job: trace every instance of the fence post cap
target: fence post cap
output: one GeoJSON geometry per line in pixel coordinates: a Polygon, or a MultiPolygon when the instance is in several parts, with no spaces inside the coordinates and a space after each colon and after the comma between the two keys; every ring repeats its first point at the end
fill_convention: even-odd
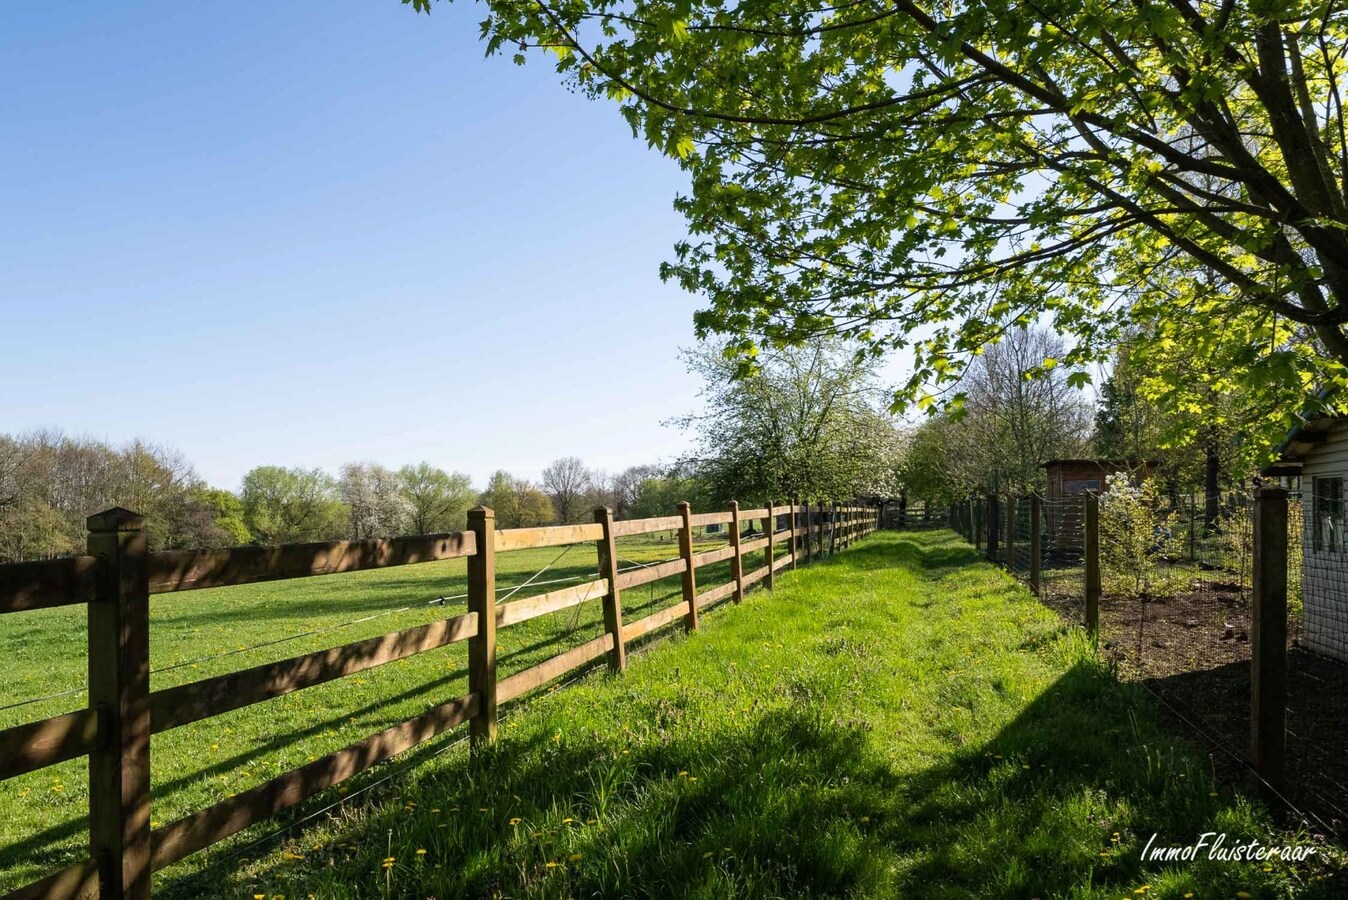
{"type": "Polygon", "coordinates": [[[690,502],[686,500],[681,500],[676,503],[676,508],[680,510],[688,509],[692,508],[690,502]]]}
{"type": "Polygon", "coordinates": [[[737,500],[731,500],[728,505],[732,509],[738,509],[739,505],[737,500]]]}
{"type": "Polygon", "coordinates": [[[1255,489],[1255,497],[1259,499],[1274,499],[1272,500],[1286,499],[1289,494],[1288,490],[1280,486],[1268,485],[1269,486],[1261,485],[1255,489]]]}
{"type": "Polygon", "coordinates": [[[494,511],[490,508],[485,506],[479,505],[468,510],[468,517],[471,519],[480,518],[484,519],[489,518],[495,519],[494,511]]]}
{"type": "Polygon", "coordinates": [[[120,507],[115,507],[90,516],[86,519],[87,529],[94,532],[139,531],[144,529],[145,520],[142,515],[120,507]]]}
{"type": "Polygon", "coordinates": [[[596,506],[593,511],[596,521],[600,521],[612,515],[611,509],[607,506],[596,506]]]}

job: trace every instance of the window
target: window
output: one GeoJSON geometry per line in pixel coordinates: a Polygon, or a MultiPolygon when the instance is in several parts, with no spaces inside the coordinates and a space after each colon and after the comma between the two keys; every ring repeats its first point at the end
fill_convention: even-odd
{"type": "Polygon", "coordinates": [[[1098,479],[1091,479],[1068,480],[1065,485],[1064,494],[1071,496],[1079,495],[1089,492],[1100,492],[1101,488],[1101,481],[1098,479]]]}
{"type": "Polygon", "coordinates": [[[1317,477],[1314,481],[1314,532],[1313,539],[1315,550],[1334,552],[1343,550],[1345,546],[1344,535],[1344,506],[1343,485],[1345,480],[1341,477],[1323,478],[1317,477]]]}

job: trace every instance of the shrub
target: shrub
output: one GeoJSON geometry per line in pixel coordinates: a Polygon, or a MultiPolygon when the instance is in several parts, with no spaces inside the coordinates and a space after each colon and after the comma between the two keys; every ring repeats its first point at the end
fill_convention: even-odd
{"type": "Polygon", "coordinates": [[[1126,473],[1118,473],[1107,478],[1108,491],[1099,500],[1101,576],[1107,593],[1133,598],[1169,593],[1173,589],[1157,564],[1166,551],[1172,536],[1173,512],[1169,511],[1151,479],[1136,484],[1126,473]]]}

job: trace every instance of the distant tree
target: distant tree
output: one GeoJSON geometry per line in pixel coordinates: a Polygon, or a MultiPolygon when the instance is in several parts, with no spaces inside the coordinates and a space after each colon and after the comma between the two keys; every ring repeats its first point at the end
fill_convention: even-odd
{"type": "Polygon", "coordinates": [[[243,503],[236,495],[226,490],[208,487],[203,484],[190,489],[178,529],[180,546],[184,548],[212,548],[237,546],[251,543],[253,536],[247,525],[243,503]]]}
{"type": "Polygon", "coordinates": [[[560,524],[570,524],[580,521],[583,513],[588,512],[583,507],[584,498],[592,490],[594,483],[593,475],[578,457],[565,457],[552,462],[542,473],[542,487],[552,502],[556,519],[560,524]]]}
{"type": "Polygon", "coordinates": [[[639,484],[631,509],[631,518],[649,518],[669,516],[675,514],[679,501],[688,501],[695,511],[710,511],[717,506],[712,499],[708,485],[702,478],[674,469],[661,476],[646,478],[639,484]]]}
{"type": "Polygon", "coordinates": [[[699,451],[691,466],[706,479],[715,502],[826,498],[839,499],[868,495],[889,479],[898,463],[891,452],[893,424],[880,407],[881,395],[869,371],[869,364],[846,345],[824,342],[808,348],[781,350],[760,359],[755,373],[736,379],[736,364],[714,347],[688,355],[691,370],[704,378],[705,411],[680,421],[699,435],[699,451]]]}
{"type": "Polygon", "coordinates": [[[351,537],[356,540],[391,537],[406,534],[410,526],[411,508],[402,490],[402,482],[398,475],[385,467],[368,462],[347,464],[343,467],[338,484],[338,493],[348,510],[351,537]]]}
{"type": "Polygon", "coordinates": [[[240,496],[244,507],[247,526],[258,543],[267,544],[340,539],[349,532],[349,513],[337,493],[336,485],[332,478],[320,469],[289,468],[277,466],[258,466],[245,475],[240,496]]]}
{"type": "Polygon", "coordinates": [[[554,521],[554,512],[551,499],[538,488],[525,480],[517,478],[504,470],[499,470],[490,477],[487,488],[480,497],[480,503],[494,510],[498,528],[533,527],[550,524],[554,521]]]}
{"type": "Polygon", "coordinates": [[[409,507],[411,531],[416,534],[428,534],[462,530],[466,524],[466,513],[476,500],[469,476],[461,473],[448,473],[425,462],[414,465],[408,465],[399,470],[401,492],[409,507]]]}
{"type": "Polygon", "coordinates": [[[1157,453],[1163,443],[1164,413],[1144,391],[1144,375],[1133,361],[1130,349],[1126,343],[1116,351],[1111,372],[1100,387],[1093,440],[1095,454],[1102,457],[1146,459],[1157,453]]]}
{"type": "Polygon", "coordinates": [[[633,510],[638,498],[638,493],[643,482],[660,474],[662,470],[656,465],[639,465],[630,467],[611,477],[607,483],[610,500],[604,504],[611,507],[617,519],[635,518],[633,510]]]}
{"type": "Polygon", "coordinates": [[[113,506],[122,506],[144,515],[151,549],[197,546],[201,513],[193,505],[192,494],[204,484],[178,452],[139,440],[118,447],[85,438],[73,438],[50,429],[17,436],[0,436],[0,549],[0,561],[79,553],[86,543],[86,516],[113,506]]]}
{"type": "Polygon", "coordinates": [[[950,457],[950,430],[959,427],[944,415],[939,415],[926,420],[910,434],[902,456],[898,476],[904,493],[934,503],[957,500],[967,495],[970,486],[961,484],[953,469],[950,457]]]}

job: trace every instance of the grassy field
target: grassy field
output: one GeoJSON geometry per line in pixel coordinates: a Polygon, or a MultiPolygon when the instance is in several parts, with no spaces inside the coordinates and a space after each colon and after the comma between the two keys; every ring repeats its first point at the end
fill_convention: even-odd
{"type": "MultiPolygon", "coordinates": [[[[464,612],[465,560],[454,560],[388,569],[158,596],[151,601],[152,689],[159,689],[425,623],[464,612]]],[[[466,644],[459,644],[157,735],[152,744],[154,823],[165,824],[466,692],[466,644]]],[[[87,843],[87,763],[80,759],[0,783],[0,894],[84,857],[87,843]]],[[[0,728],[80,708],[85,702],[85,610],[79,607],[0,616],[0,655],[6,666],[5,691],[0,697],[0,728]]],[[[500,631],[498,648],[501,678],[602,634],[602,614],[598,601],[500,631]]],[[[594,544],[499,554],[498,600],[544,569],[535,582],[509,598],[514,600],[597,576],[594,544]]],[[[619,540],[620,563],[624,568],[678,556],[672,534],[619,540]]],[[[628,591],[624,596],[629,621],[676,600],[680,580],[676,577],[628,591]]],[[[729,579],[728,561],[699,570],[701,583],[711,586],[729,579]]],[[[717,540],[705,540],[699,549],[718,547],[717,540]]]]}
{"type": "Polygon", "coordinates": [[[1154,709],[1136,689],[1112,680],[1079,634],[949,533],[876,535],[836,559],[780,579],[777,590],[707,617],[702,633],[651,647],[619,678],[600,673],[513,710],[495,747],[471,759],[461,748],[437,756],[281,843],[164,885],[176,897],[739,897],[831,896],[948,898],[1343,897],[1344,885],[1326,864],[1141,863],[1138,853],[1155,832],[1158,843],[1185,846],[1207,831],[1283,843],[1257,805],[1213,790],[1206,757],[1158,727],[1154,709]]]}

